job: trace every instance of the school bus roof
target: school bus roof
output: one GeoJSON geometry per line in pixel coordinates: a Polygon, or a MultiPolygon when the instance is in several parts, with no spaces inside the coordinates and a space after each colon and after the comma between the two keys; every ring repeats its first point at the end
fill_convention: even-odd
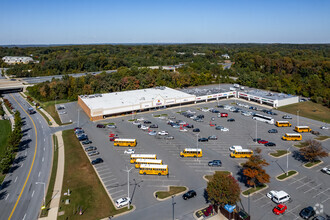
{"type": "Polygon", "coordinates": [[[296,126],[296,128],[309,128],[309,126],[296,126]]]}
{"type": "Polygon", "coordinates": [[[277,121],[277,123],[291,123],[288,121],[277,121]]]}
{"type": "Polygon", "coordinates": [[[154,168],[167,169],[168,165],[164,165],[150,164],[142,164],[141,163],[140,168],[154,168]]]}
{"type": "Polygon", "coordinates": [[[301,134],[291,133],[287,133],[284,135],[289,136],[301,136],[301,134]]]}
{"type": "Polygon", "coordinates": [[[133,142],[137,140],[135,139],[128,139],[120,138],[116,138],[115,141],[121,141],[125,142],[125,141],[129,142],[133,142]]]}
{"type": "Polygon", "coordinates": [[[136,162],[139,163],[160,163],[163,161],[160,159],[136,159],[136,162]]]}
{"type": "Polygon", "coordinates": [[[252,150],[248,149],[237,149],[234,151],[239,152],[254,152],[252,150]]]}
{"type": "Polygon", "coordinates": [[[190,151],[194,152],[195,150],[195,152],[200,151],[202,150],[199,148],[185,148],[184,151],[190,151]]]}
{"type": "Polygon", "coordinates": [[[152,158],[156,157],[156,154],[131,154],[131,158],[139,158],[148,157],[152,158]]]}

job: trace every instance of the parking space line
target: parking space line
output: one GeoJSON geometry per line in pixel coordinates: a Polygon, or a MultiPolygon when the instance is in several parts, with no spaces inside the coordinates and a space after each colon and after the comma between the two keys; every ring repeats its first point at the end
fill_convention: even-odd
{"type": "Polygon", "coordinates": [[[327,196],[329,196],[323,192],[325,192],[329,190],[330,188],[327,188],[327,189],[323,191],[318,193],[319,194],[314,195],[313,198],[317,197],[318,195],[323,194],[327,196]]]}
{"type": "Polygon", "coordinates": [[[287,185],[291,185],[298,181],[300,181],[304,179],[305,178],[307,178],[305,177],[307,176],[303,177],[294,181],[295,182],[291,182],[290,184],[287,185]]]}
{"type": "Polygon", "coordinates": [[[261,206],[262,207],[264,207],[274,202],[271,201],[270,199],[270,201],[261,206]]]}
{"type": "Polygon", "coordinates": [[[105,183],[110,182],[118,179],[116,178],[112,178],[114,179],[107,180],[102,182],[105,183]]]}
{"type": "Polygon", "coordinates": [[[316,186],[311,188],[308,190],[303,193],[306,193],[312,190],[317,190],[315,189],[323,184],[320,184],[316,186]]]}
{"type": "Polygon", "coordinates": [[[114,182],[112,183],[108,183],[110,184],[105,186],[108,187],[109,187],[113,186],[117,184],[118,186],[119,182],[114,182]]]}
{"type": "Polygon", "coordinates": [[[324,203],[325,203],[328,199],[329,201],[330,197],[329,195],[328,198],[321,202],[324,203]]]}
{"type": "Polygon", "coordinates": [[[117,191],[113,193],[111,193],[112,196],[118,193],[120,193],[124,191],[125,190],[120,190],[118,191],[117,191]]]}
{"type": "Polygon", "coordinates": [[[113,177],[115,175],[108,175],[110,176],[102,177],[101,178],[104,182],[105,179],[113,177]]]}
{"type": "Polygon", "coordinates": [[[117,196],[114,198],[112,199],[114,200],[118,200],[116,199],[122,198],[127,196],[127,194],[122,194],[124,195],[117,196]]]}
{"type": "Polygon", "coordinates": [[[298,189],[314,181],[315,180],[311,180],[298,187],[295,189],[298,189]]]}
{"type": "Polygon", "coordinates": [[[97,172],[101,175],[103,175],[107,173],[113,173],[109,170],[101,170],[103,171],[99,171],[97,172]]]}
{"type": "Polygon", "coordinates": [[[109,193],[111,193],[109,191],[114,190],[118,190],[118,188],[116,187],[115,187],[108,189],[107,187],[107,189],[109,193]]]}

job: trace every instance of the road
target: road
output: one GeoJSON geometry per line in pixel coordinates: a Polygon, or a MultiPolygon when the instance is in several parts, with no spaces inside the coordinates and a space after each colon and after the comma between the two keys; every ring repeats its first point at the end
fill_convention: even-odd
{"type": "Polygon", "coordinates": [[[36,182],[41,182],[48,184],[52,161],[52,142],[51,131],[47,123],[39,113],[28,115],[26,110],[29,106],[27,102],[17,93],[13,94],[4,95],[12,104],[16,110],[20,111],[24,124],[22,129],[23,133],[23,136],[20,149],[17,155],[12,168],[6,177],[0,191],[0,207],[1,219],[24,219],[28,220],[33,219],[37,219],[44,197],[44,189],[43,184],[36,184],[36,182]]]}

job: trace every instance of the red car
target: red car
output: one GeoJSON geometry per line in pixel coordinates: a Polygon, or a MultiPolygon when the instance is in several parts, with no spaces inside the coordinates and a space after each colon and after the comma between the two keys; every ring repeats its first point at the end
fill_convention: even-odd
{"type": "Polygon", "coordinates": [[[258,143],[261,144],[265,144],[269,142],[265,140],[264,140],[259,140],[258,143]]]}
{"type": "Polygon", "coordinates": [[[110,137],[109,141],[115,141],[113,140],[118,139],[118,137],[110,137]]]}
{"type": "Polygon", "coordinates": [[[228,117],[228,113],[220,113],[221,117],[228,117]]]}
{"type": "Polygon", "coordinates": [[[182,125],[184,127],[189,126],[189,124],[187,123],[182,125]]]}
{"type": "Polygon", "coordinates": [[[285,214],[283,213],[287,210],[287,206],[284,204],[278,204],[275,208],[274,206],[273,213],[277,215],[281,214],[285,214]]]}

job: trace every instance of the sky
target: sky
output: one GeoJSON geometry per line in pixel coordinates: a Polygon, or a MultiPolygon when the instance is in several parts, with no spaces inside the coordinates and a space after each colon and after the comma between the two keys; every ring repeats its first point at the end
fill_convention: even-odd
{"type": "Polygon", "coordinates": [[[0,45],[49,44],[88,44],[111,43],[330,43],[330,0],[324,0],[198,0],[104,0],[4,0],[0,0],[0,45]]]}

